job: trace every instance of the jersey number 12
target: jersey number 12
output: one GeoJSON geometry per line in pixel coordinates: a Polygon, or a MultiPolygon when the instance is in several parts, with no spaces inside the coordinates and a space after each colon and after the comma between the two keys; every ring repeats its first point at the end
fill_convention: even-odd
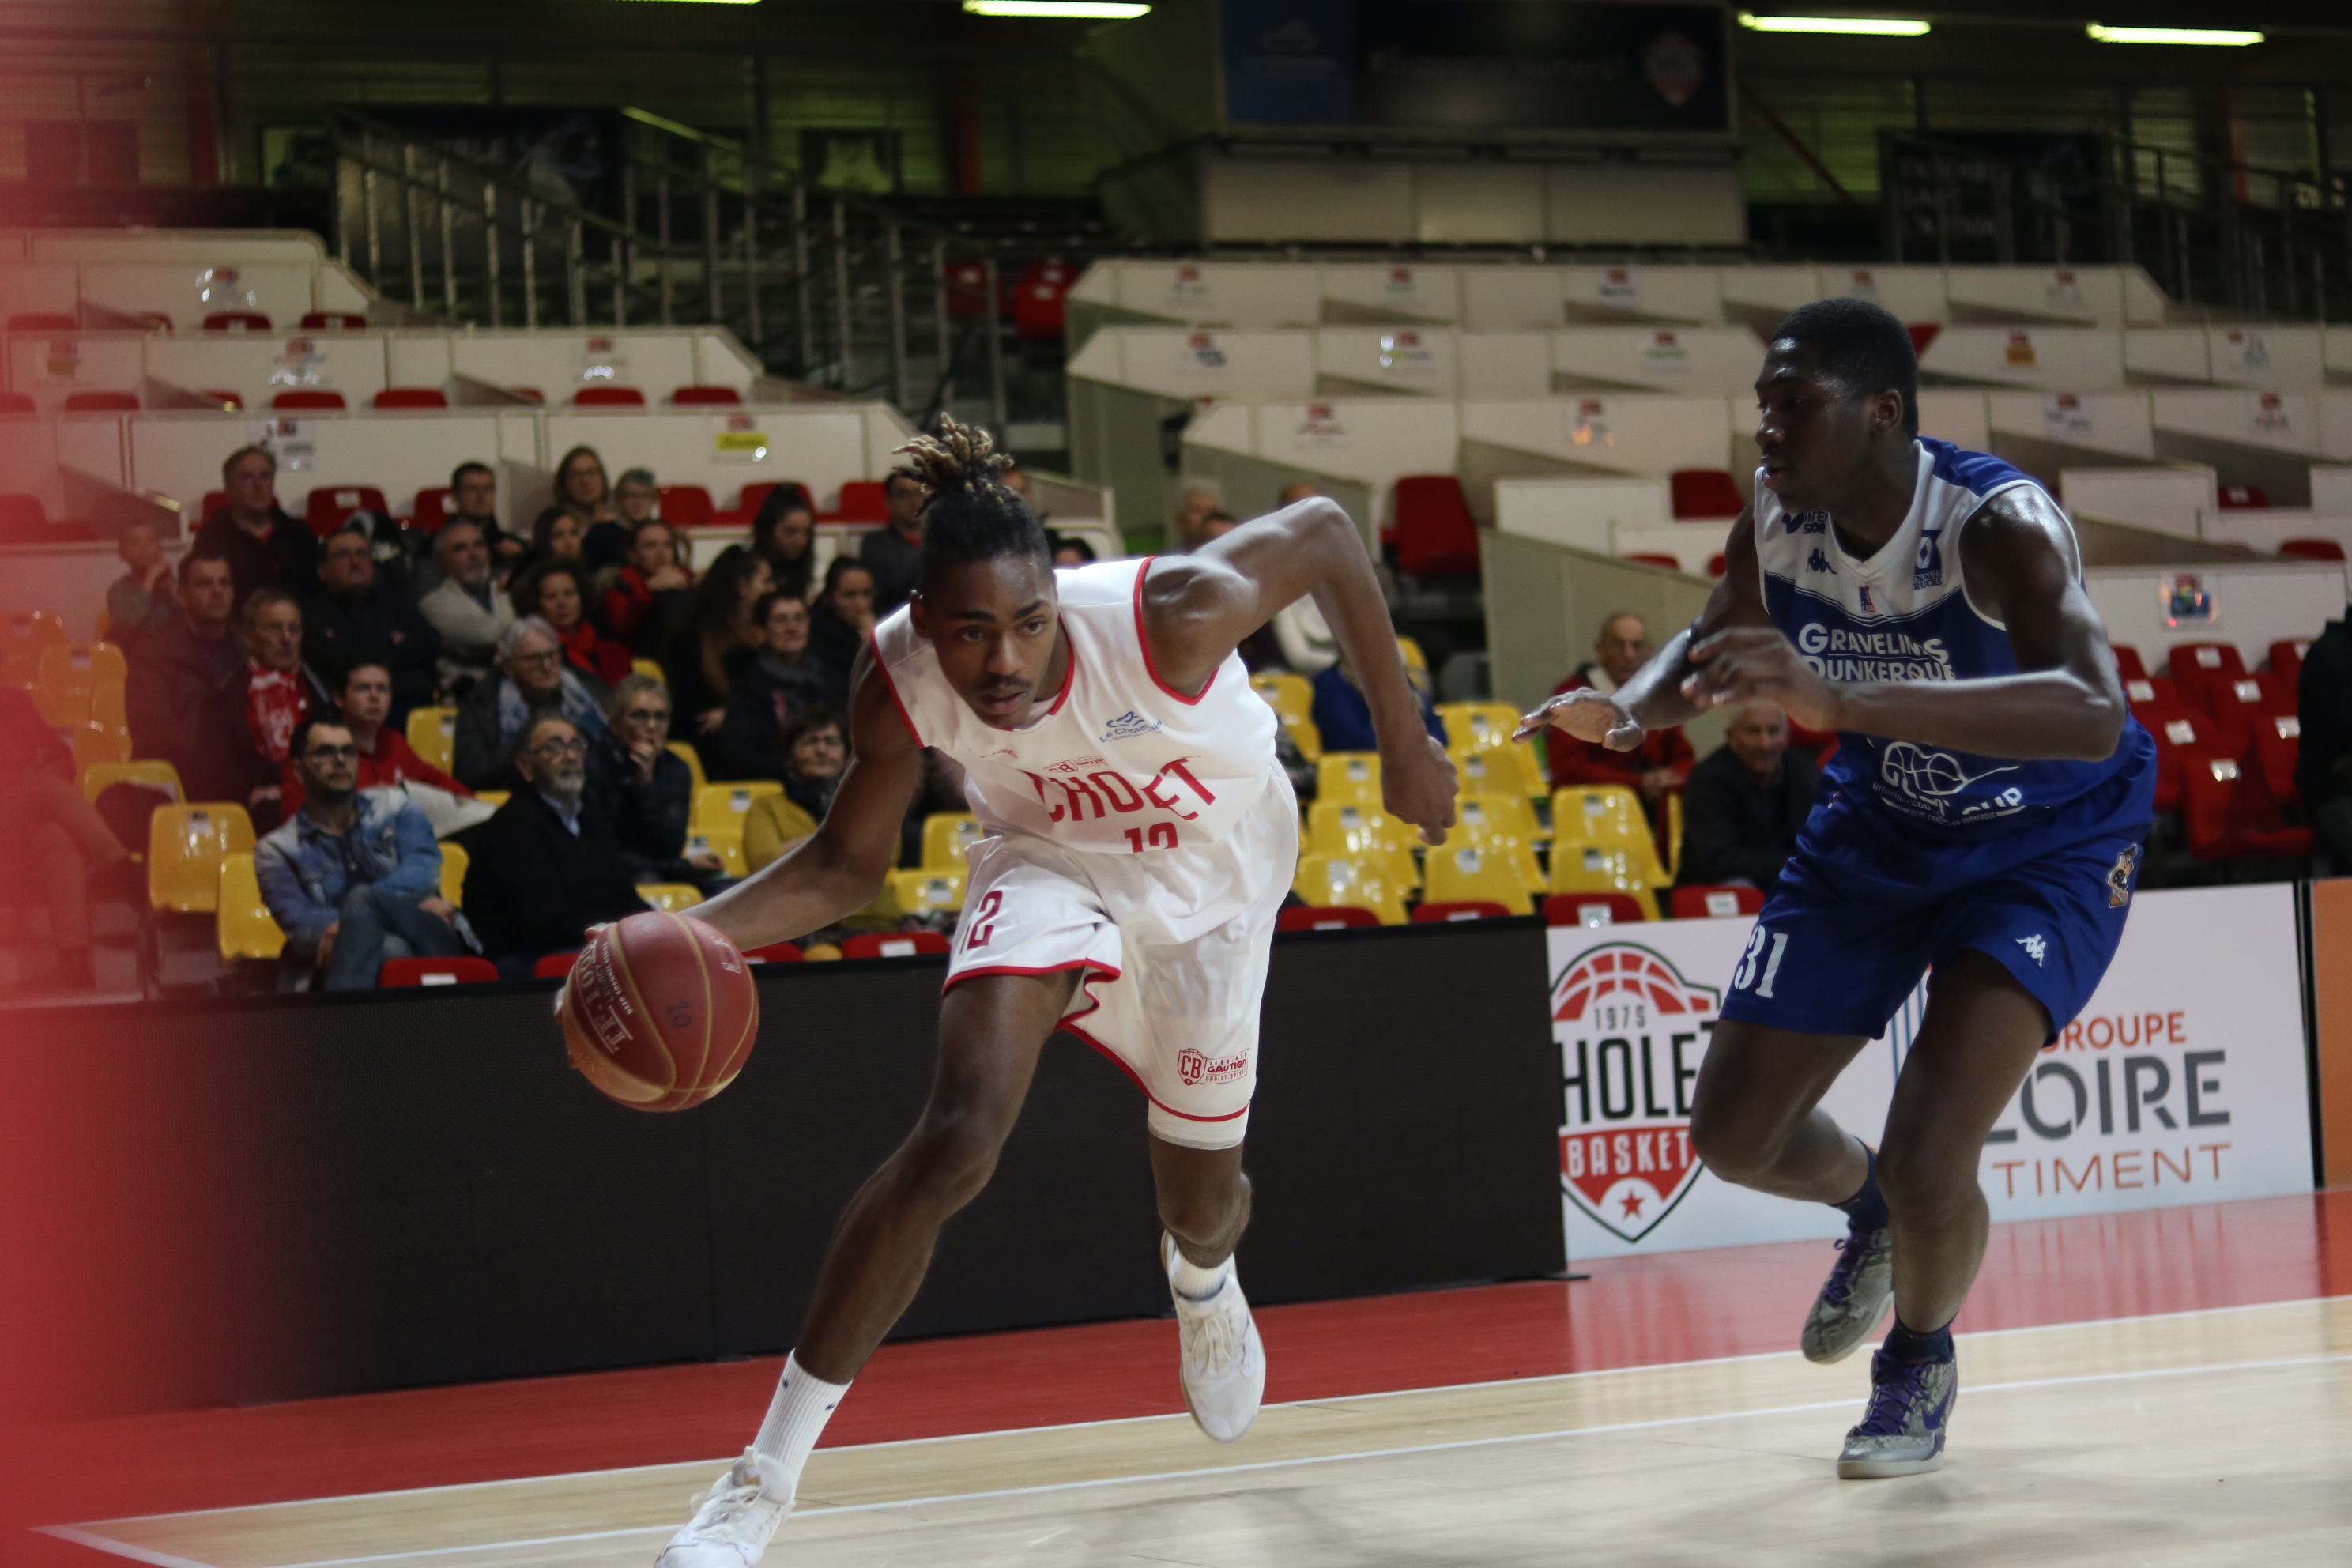
{"type": "Polygon", "coordinates": [[[1129,842],[1132,852],[1140,853],[1147,849],[1173,848],[1179,844],[1176,825],[1167,822],[1156,822],[1150,826],[1148,837],[1144,829],[1138,827],[1124,829],[1124,836],[1129,842]]]}

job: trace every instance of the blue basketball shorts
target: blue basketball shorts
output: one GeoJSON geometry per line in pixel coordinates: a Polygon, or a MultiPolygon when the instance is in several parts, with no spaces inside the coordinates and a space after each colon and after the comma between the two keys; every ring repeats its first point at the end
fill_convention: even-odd
{"type": "Polygon", "coordinates": [[[1876,1037],[1931,966],[1965,949],[1981,952],[2002,964],[2045,1007],[2050,1040],[2085,1006],[2117,950],[2136,882],[2144,829],[2107,831],[2060,845],[2044,844],[2032,858],[1957,886],[1895,899],[1883,885],[1860,888],[1812,844],[1811,831],[1775,884],[1727,987],[1720,1016],[1805,1033],[1876,1037]]]}

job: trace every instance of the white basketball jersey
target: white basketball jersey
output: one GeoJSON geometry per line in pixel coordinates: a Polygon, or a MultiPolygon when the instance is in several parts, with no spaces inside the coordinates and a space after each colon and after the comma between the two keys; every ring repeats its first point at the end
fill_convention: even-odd
{"type": "Polygon", "coordinates": [[[917,742],[947,752],[966,769],[966,796],[981,822],[994,830],[1043,837],[1071,849],[1108,853],[1144,853],[1215,842],[1262,800],[1276,765],[1276,715],[1251,688],[1240,658],[1229,654],[1200,694],[1189,698],[1159,680],[1143,631],[1142,588],[1152,557],[1058,569],[1055,576],[1070,661],[1062,688],[1023,728],[1007,731],[986,724],[948,684],[930,640],[919,633],[903,606],[877,626],[877,660],[917,742]]]}

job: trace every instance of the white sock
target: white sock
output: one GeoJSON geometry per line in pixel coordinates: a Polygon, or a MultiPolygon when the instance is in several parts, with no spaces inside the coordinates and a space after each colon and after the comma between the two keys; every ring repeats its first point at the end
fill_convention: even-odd
{"type": "Polygon", "coordinates": [[[1205,1300],[1216,1295],[1233,1271],[1234,1259],[1230,1256],[1213,1268],[1203,1268],[1194,1264],[1178,1248],[1171,1247],[1173,1262],[1171,1273],[1171,1287],[1176,1293],[1193,1300],[1205,1300]]]}
{"type": "Polygon", "coordinates": [[[777,1462],[787,1483],[787,1499],[795,1494],[800,1475],[824,1428],[850,1385],[825,1383],[803,1369],[789,1354],[782,1376],[753,1446],[757,1452],[777,1462]]]}

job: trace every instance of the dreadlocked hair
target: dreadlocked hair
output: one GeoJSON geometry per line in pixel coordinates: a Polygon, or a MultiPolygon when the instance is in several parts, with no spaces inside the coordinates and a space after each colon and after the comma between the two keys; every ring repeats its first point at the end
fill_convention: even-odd
{"type": "Polygon", "coordinates": [[[909,455],[908,463],[891,470],[924,485],[929,492],[922,508],[923,531],[919,574],[926,584],[951,566],[1009,556],[1027,556],[1051,571],[1052,549],[1041,521],[1022,498],[1001,482],[1000,475],[1013,465],[1012,458],[996,453],[990,434],[942,415],[937,436],[919,436],[897,451],[909,455]]]}

